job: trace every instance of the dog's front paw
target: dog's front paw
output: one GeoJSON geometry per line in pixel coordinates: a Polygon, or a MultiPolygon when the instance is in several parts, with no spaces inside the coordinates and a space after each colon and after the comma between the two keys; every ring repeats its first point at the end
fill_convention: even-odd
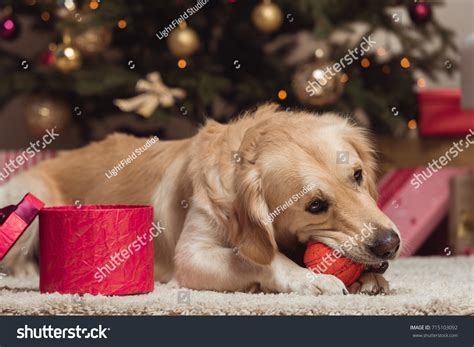
{"type": "Polygon", "coordinates": [[[381,274],[368,272],[363,274],[358,280],[349,287],[349,292],[352,294],[365,294],[369,295],[386,294],[389,292],[389,284],[381,274]]]}
{"type": "Polygon", "coordinates": [[[323,294],[330,295],[344,295],[349,294],[343,282],[334,276],[330,275],[324,275],[316,274],[309,270],[305,269],[301,272],[305,275],[304,276],[300,276],[292,281],[290,285],[291,291],[299,294],[308,295],[319,295],[323,294]]]}

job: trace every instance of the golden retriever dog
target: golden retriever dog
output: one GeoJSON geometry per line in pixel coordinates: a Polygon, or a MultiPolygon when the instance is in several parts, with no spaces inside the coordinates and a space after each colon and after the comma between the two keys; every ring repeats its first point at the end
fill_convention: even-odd
{"type": "MultiPolygon", "coordinates": [[[[376,205],[375,169],[374,152],[364,130],[353,125],[347,119],[331,114],[315,115],[302,112],[279,111],[277,104],[263,106],[226,125],[211,120],[192,138],[175,141],[159,141],[151,146],[129,165],[112,175],[110,170],[148,140],[118,133],[80,149],[62,152],[56,158],[45,161],[17,176],[0,188],[0,206],[17,203],[26,192],[32,192],[49,205],[71,204],[76,200],[89,204],[149,204],[154,206],[155,220],[166,229],[155,240],[155,277],[162,282],[174,281],[179,286],[196,289],[222,291],[249,291],[257,289],[265,292],[340,295],[349,293],[343,283],[332,275],[315,274],[304,267],[292,255],[309,241],[318,241],[336,249],[353,260],[378,267],[397,255],[401,240],[396,226],[376,205]]],[[[2,264],[16,273],[36,271],[35,257],[38,246],[37,222],[34,223],[5,258],[2,264]],[[26,256],[21,250],[25,247],[30,250],[26,256]]],[[[350,292],[375,294],[388,291],[388,283],[379,272],[367,272],[350,288],[350,292]]]]}

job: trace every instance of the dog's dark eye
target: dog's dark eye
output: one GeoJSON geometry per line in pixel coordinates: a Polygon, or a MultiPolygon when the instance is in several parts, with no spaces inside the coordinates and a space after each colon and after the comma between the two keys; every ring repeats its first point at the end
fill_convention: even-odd
{"type": "Polygon", "coordinates": [[[363,176],[362,170],[359,169],[354,172],[354,178],[357,184],[360,184],[362,182],[363,176]]]}
{"type": "Polygon", "coordinates": [[[328,207],[328,203],[325,201],[318,199],[313,201],[312,201],[306,210],[311,213],[314,214],[322,213],[323,212],[327,211],[328,207]]]}

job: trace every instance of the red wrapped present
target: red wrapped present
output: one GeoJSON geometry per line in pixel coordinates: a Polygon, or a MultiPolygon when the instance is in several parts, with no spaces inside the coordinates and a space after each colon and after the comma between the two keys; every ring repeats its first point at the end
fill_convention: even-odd
{"type": "Polygon", "coordinates": [[[428,238],[442,220],[448,214],[449,206],[449,182],[452,176],[465,175],[470,171],[467,169],[446,167],[428,175],[428,168],[407,168],[394,170],[386,174],[379,183],[379,193],[378,206],[395,224],[400,231],[402,240],[401,256],[409,256],[414,254],[428,238]]]}
{"type": "Polygon", "coordinates": [[[41,293],[57,292],[61,293],[119,295],[146,293],[153,291],[154,285],[154,270],[153,241],[161,232],[160,227],[153,224],[153,208],[149,206],[121,205],[86,205],[79,207],[73,206],[49,207],[40,211],[40,289],[41,293]]]}
{"type": "Polygon", "coordinates": [[[474,130],[474,110],[462,110],[460,102],[461,98],[460,90],[456,89],[448,90],[437,90],[421,91],[418,96],[419,102],[419,108],[420,116],[419,127],[421,135],[426,136],[450,136],[467,135],[470,129],[474,130]]]}

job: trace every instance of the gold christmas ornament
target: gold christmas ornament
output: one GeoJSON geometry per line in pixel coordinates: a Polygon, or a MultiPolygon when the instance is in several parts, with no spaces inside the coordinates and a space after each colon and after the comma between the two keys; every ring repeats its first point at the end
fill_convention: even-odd
{"type": "Polygon", "coordinates": [[[59,70],[64,73],[68,73],[76,70],[80,68],[82,64],[82,59],[80,51],[72,46],[64,44],[59,44],[55,52],[54,51],[55,57],[55,67],[59,70]]]}
{"type": "Polygon", "coordinates": [[[43,136],[47,130],[54,129],[56,133],[61,133],[69,124],[72,117],[71,111],[69,105],[61,99],[58,99],[48,95],[40,94],[30,96],[24,111],[24,117],[27,129],[33,136],[43,136]]]}
{"type": "Polygon", "coordinates": [[[191,55],[197,51],[200,45],[199,35],[192,29],[188,27],[185,22],[181,22],[179,27],[173,30],[169,36],[167,40],[167,44],[172,54],[177,57],[185,57],[191,55]]]}
{"type": "Polygon", "coordinates": [[[112,33],[110,29],[106,27],[102,26],[96,26],[81,32],[72,33],[71,37],[71,41],[72,45],[79,49],[83,55],[87,56],[91,56],[104,51],[109,47],[112,40],[112,33]]]}
{"type": "Polygon", "coordinates": [[[343,84],[341,81],[341,75],[340,71],[335,71],[333,62],[325,60],[319,60],[299,67],[294,74],[292,82],[292,87],[295,94],[299,101],[305,104],[313,106],[322,106],[331,104],[337,101],[343,92],[343,84]]]}
{"type": "Polygon", "coordinates": [[[264,0],[263,2],[255,7],[252,12],[252,20],[255,26],[261,31],[265,33],[271,33],[279,29],[282,24],[283,20],[283,15],[281,10],[278,6],[274,4],[269,0],[264,0]]]}
{"type": "Polygon", "coordinates": [[[78,69],[82,66],[82,56],[79,50],[71,45],[71,37],[69,33],[65,33],[63,37],[63,43],[59,44],[54,50],[55,60],[55,67],[60,71],[64,73],[68,73],[74,71],[78,69]]]}
{"type": "Polygon", "coordinates": [[[140,79],[136,85],[136,91],[141,94],[128,99],[115,99],[114,104],[124,112],[135,112],[148,119],[158,107],[162,107],[166,108],[171,107],[175,104],[175,99],[182,99],[186,96],[186,92],[182,89],[178,88],[170,88],[163,83],[161,76],[158,72],[154,72],[147,74],[146,79],[140,79]]]}

